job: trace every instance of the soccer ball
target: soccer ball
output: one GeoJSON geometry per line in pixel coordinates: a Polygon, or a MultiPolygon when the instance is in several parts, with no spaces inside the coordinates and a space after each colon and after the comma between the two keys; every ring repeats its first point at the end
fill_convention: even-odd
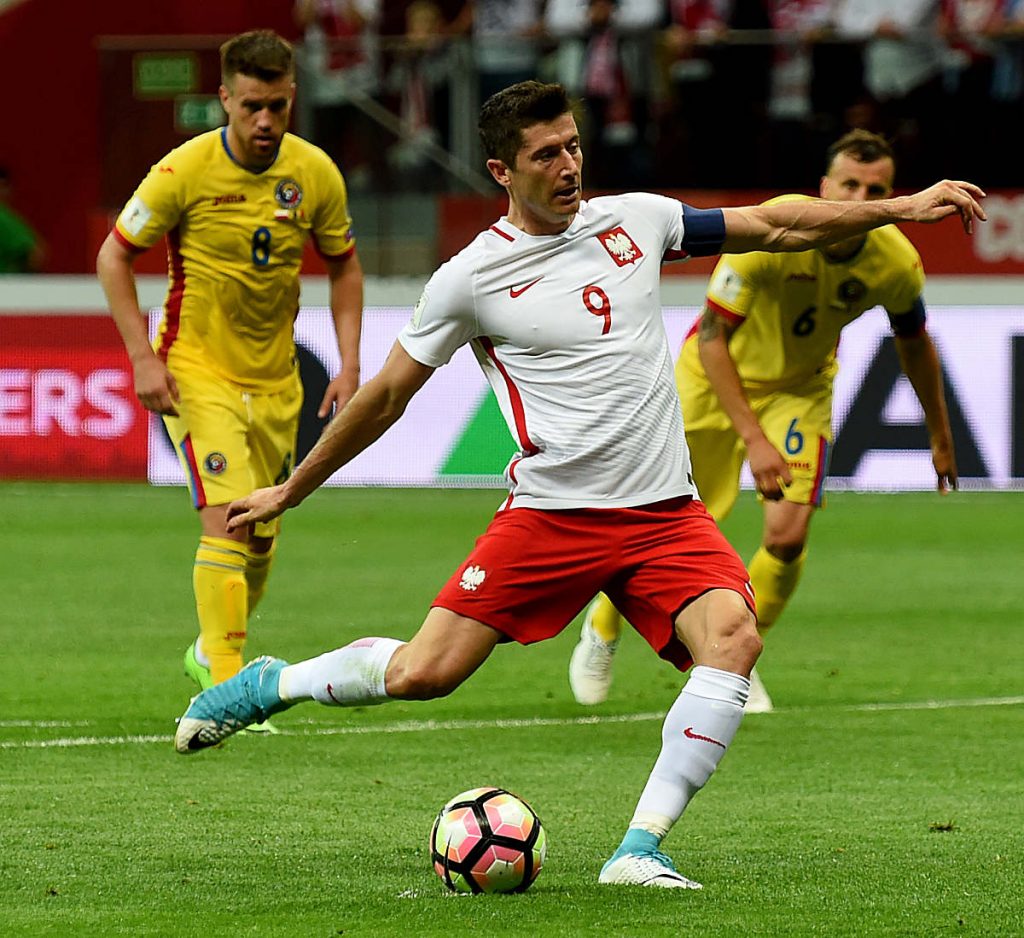
{"type": "Polygon", "coordinates": [[[434,822],[430,837],[431,856],[435,871],[450,890],[465,893],[524,892],[539,874],[546,855],[546,835],[539,818],[527,802],[500,788],[483,787],[466,791],[453,798],[442,808],[434,822]]]}

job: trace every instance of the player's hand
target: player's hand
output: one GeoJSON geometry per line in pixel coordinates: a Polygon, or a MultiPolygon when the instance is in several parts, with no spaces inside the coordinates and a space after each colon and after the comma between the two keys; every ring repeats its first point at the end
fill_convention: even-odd
{"type": "Polygon", "coordinates": [[[937,478],[937,491],[943,495],[956,490],[958,486],[958,475],[952,441],[946,438],[933,439],[931,443],[932,459],[937,478]]]}
{"type": "Polygon", "coordinates": [[[233,532],[253,523],[270,521],[282,514],[289,507],[281,484],[273,487],[257,489],[248,496],[230,503],[227,510],[227,531],[233,532]]]}
{"type": "Polygon", "coordinates": [[[987,194],[979,187],[969,182],[944,180],[924,190],[904,198],[906,212],[904,220],[928,223],[934,223],[954,214],[959,214],[965,230],[968,234],[973,233],[974,219],[987,220],[987,216],[979,201],[987,194]]]}
{"type": "Polygon", "coordinates": [[[135,392],[140,402],[147,410],[159,414],[173,416],[179,415],[175,404],[180,400],[179,390],[174,377],[164,363],[154,354],[134,364],[134,382],[135,392]]]}
{"type": "Polygon", "coordinates": [[[783,456],[765,437],[749,446],[747,456],[757,491],[767,500],[776,501],[783,497],[783,487],[792,484],[792,476],[788,464],[783,456]]]}
{"type": "Polygon", "coordinates": [[[358,372],[352,373],[343,370],[329,383],[317,413],[321,420],[331,415],[333,406],[334,413],[339,412],[358,389],[359,377],[358,372]]]}

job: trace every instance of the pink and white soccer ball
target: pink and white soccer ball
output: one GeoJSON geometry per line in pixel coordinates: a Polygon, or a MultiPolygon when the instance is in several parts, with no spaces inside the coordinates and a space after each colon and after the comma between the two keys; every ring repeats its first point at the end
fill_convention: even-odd
{"type": "Polygon", "coordinates": [[[546,855],[546,834],[539,818],[527,802],[506,790],[492,787],[482,787],[463,792],[450,800],[439,812],[431,830],[430,845],[434,870],[451,891],[471,893],[522,892],[530,886],[540,871],[546,855]]]}

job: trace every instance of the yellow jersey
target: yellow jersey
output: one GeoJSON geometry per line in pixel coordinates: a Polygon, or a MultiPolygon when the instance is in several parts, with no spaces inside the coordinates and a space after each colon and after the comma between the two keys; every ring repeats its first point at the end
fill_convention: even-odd
{"type": "MultiPolygon", "coordinates": [[[[798,384],[817,373],[836,373],[836,350],[842,328],[868,310],[881,304],[892,317],[902,317],[919,307],[925,277],[919,255],[907,238],[893,225],[869,231],[859,252],[842,262],[829,259],[820,249],[794,253],[755,252],[742,255],[725,255],[720,259],[710,279],[706,295],[706,307],[741,326],[729,338],[729,349],[744,387],[756,391],[772,392],[798,384]]],[[[686,338],[679,362],[694,376],[704,379],[704,370],[698,357],[696,323],[686,338]]],[[[767,203],[808,198],[793,195],[780,197],[767,203]]]]}
{"type": "Polygon", "coordinates": [[[285,134],[274,162],[260,173],[237,164],[228,148],[226,127],[199,135],[174,150],[153,166],[117,219],[114,237],[131,250],[145,250],[166,233],[168,246],[169,287],[155,350],[172,367],[177,364],[212,372],[243,387],[271,391],[294,379],[295,362],[293,327],[299,304],[299,272],[306,242],[311,236],[322,256],[340,259],[355,249],[345,185],[339,169],[322,150],[294,135],[285,134]]]}

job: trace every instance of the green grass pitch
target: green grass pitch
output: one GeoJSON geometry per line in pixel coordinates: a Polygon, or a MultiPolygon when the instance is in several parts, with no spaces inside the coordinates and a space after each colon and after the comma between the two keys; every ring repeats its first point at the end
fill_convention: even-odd
{"type": "MultiPolygon", "coordinates": [[[[462,936],[1024,936],[1024,704],[1020,589],[1023,572],[1021,493],[835,495],[816,521],[804,583],[767,645],[760,670],[780,709],[748,718],[718,772],[665,842],[681,871],[705,884],[702,893],[599,887],[596,874],[623,831],[659,746],[660,719],[682,683],[632,632],[624,638],[610,701],[590,710],[572,703],[565,675],[576,627],[537,647],[501,647],[471,680],[445,701],[344,710],[307,705],[278,716],[281,737],[238,737],[221,749],[190,758],[174,755],[170,735],[191,691],[179,661],[195,630],[189,573],[198,529],[183,491],[131,486],[8,484],[0,486],[0,637],[0,934],[16,936],[462,936]],[[455,792],[487,783],[515,790],[532,802],[548,829],[549,858],[534,888],[522,896],[448,897],[428,863],[427,838],[434,813],[455,792]]],[[[368,634],[411,636],[438,587],[460,562],[502,497],[498,491],[331,490],[318,493],[288,517],[266,598],[251,628],[250,654],[271,652],[296,661],[368,634]]],[[[746,558],[759,540],[759,509],[748,494],[723,527],[746,558]]]]}

